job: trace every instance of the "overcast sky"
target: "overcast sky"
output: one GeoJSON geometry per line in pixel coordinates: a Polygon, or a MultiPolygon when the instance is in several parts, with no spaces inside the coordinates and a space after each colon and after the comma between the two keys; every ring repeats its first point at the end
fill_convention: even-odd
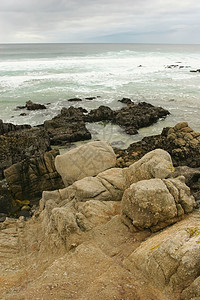
{"type": "Polygon", "coordinates": [[[68,43],[73,42],[95,42],[160,43],[196,43],[200,44],[200,0],[0,0],[0,43],[23,43],[64,42],[68,43]]]}

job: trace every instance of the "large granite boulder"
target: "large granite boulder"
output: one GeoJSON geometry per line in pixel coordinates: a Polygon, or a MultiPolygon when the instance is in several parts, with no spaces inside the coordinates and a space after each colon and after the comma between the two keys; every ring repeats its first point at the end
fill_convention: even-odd
{"type": "Polygon", "coordinates": [[[194,198],[190,194],[190,189],[184,184],[184,177],[178,177],[180,178],[158,179],[159,178],[139,181],[133,184],[124,192],[121,205],[122,207],[122,217],[124,221],[130,223],[137,229],[143,230],[149,228],[153,231],[156,231],[173,223],[181,219],[185,213],[189,213],[192,212],[196,205],[194,198]]]}
{"type": "Polygon", "coordinates": [[[41,197],[43,190],[53,190],[65,187],[60,176],[56,171],[54,161],[56,156],[60,152],[56,150],[52,150],[45,153],[37,156],[33,156],[15,164],[4,170],[6,181],[12,194],[14,199],[21,200],[31,200],[31,204],[38,204],[38,201],[41,197]]]}
{"type": "Polygon", "coordinates": [[[78,141],[91,139],[91,135],[89,131],[87,129],[85,125],[83,112],[78,108],[71,107],[69,108],[64,108],[62,109],[60,114],[55,117],[51,120],[48,120],[44,122],[44,127],[47,131],[50,137],[51,143],[53,145],[66,145],[66,143],[78,141]]]}
{"type": "Polygon", "coordinates": [[[127,179],[128,183],[129,181],[129,186],[133,183],[137,182],[141,180],[147,180],[153,178],[161,178],[161,179],[165,178],[171,174],[174,170],[173,164],[170,156],[169,153],[161,149],[157,149],[150,152],[145,155],[139,160],[136,162],[132,164],[127,168],[124,169],[126,173],[127,179]]]}
{"type": "Polygon", "coordinates": [[[116,163],[116,157],[114,152],[111,146],[107,142],[101,141],[96,142],[91,142],[87,144],[71,150],[65,154],[57,156],[55,162],[56,169],[61,176],[66,187],[67,186],[78,180],[88,176],[94,176],[103,171],[110,168],[114,167],[116,163]]]}
{"type": "Polygon", "coordinates": [[[33,128],[29,129],[26,129],[14,131],[10,131],[8,134],[0,135],[0,179],[4,178],[3,170],[18,162],[22,160],[30,157],[37,154],[42,154],[45,152],[50,150],[50,142],[49,137],[47,133],[44,129],[40,128],[33,128]]]}
{"type": "Polygon", "coordinates": [[[168,296],[168,299],[179,299],[186,300],[193,299],[197,300],[200,296],[199,282],[200,266],[200,217],[199,210],[182,221],[162,231],[143,242],[125,261],[126,267],[133,273],[143,279],[145,285],[148,285],[163,293],[163,297],[168,296]]]}

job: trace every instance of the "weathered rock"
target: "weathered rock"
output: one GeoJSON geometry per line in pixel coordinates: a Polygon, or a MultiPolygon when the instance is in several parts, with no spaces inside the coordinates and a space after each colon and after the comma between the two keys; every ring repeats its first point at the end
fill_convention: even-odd
{"type": "Polygon", "coordinates": [[[107,121],[111,121],[113,118],[113,112],[111,108],[106,106],[100,106],[99,108],[91,110],[84,118],[84,119],[86,122],[90,122],[107,121]]]}
{"type": "Polygon", "coordinates": [[[182,122],[173,127],[164,128],[160,135],[150,136],[144,138],[140,141],[132,144],[125,150],[120,150],[118,153],[118,157],[122,157],[123,161],[124,161],[123,165],[126,166],[126,162],[130,164],[139,159],[145,154],[155,149],[160,148],[165,150],[171,155],[174,166],[187,166],[195,168],[200,166],[200,133],[196,133],[189,127],[187,122],[182,122]]]}
{"type": "Polygon", "coordinates": [[[161,118],[166,117],[169,113],[168,111],[160,107],[156,107],[148,103],[144,102],[141,102],[137,104],[131,104],[119,110],[114,112],[113,123],[117,124],[123,127],[131,127],[137,129],[144,127],[149,126],[156,122],[161,118]]]}
{"type": "Polygon", "coordinates": [[[22,125],[15,125],[11,123],[3,123],[2,119],[1,121],[0,119],[0,135],[3,135],[8,133],[9,132],[14,131],[14,132],[18,130],[29,129],[31,128],[31,126],[26,124],[22,125]]]}
{"type": "Polygon", "coordinates": [[[65,108],[62,109],[60,114],[55,117],[51,120],[48,120],[44,122],[44,127],[47,131],[50,137],[51,143],[53,145],[64,145],[68,142],[72,142],[91,139],[91,135],[89,131],[87,129],[85,125],[83,112],[78,108],[70,107],[69,109],[65,108]]]}
{"type": "Polygon", "coordinates": [[[14,198],[20,200],[31,200],[31,204],[38,203],[38,201],[41,197],[43,190],[53,190],[65,187],[60,176],[57,172],[55,168],[54,161],[56,156],[59,152],[55,150],[50,151],[46,153],[39,156],[33,156],[13,165],[5,170],[4,171],[5,177],[10,190],[14,198]]]}
{"type": "Polygon", "coordinates": [[[129,166],[129,168],[125,169],[128,183],[129,181],[129,186],[133,183],[134,183],[141,180],[155,178],[161,178],[161,179],[165,178],[171,174],[174,170],[174,169],[171,158],[168,152],[165,151],[161,149],[157,149],[155,150],[150,152],[145,155],[138,161],[129,166]]]}
{"type": "Polygon", "coordinates": [[[1,181],[0,182],[0,213],[3,213],[8,214],[12,211],[13,205],[13,199],[11,194],[9,190],[8,189],[7,183],[6,183],[5,179],[1,181]]]}
{"type": "Polygon", "coordinates": [[[61,176],[66,187],[67,186],[78,180],[83,178],[87,176],[94,176],[103,171],[109,168],[115,167],[116,159],[113,149],[107,142],[100,141],[98,142],[91,142],[87,144],[71,150],[65,154],[57,156],[55,161],[55,165],[58,172],[61,176]]]}
{"type": "Polygon", "coordinates": [[[143,180],[133,184],[125,191],[122,200],[122,217],[126,216],[124,219],[126,222],[126,219],[132,223],[134,227],[141,230],[144,229],[149,228],[153,231],[156,231],[173,223],[181,219],[184,214],[192,212],[196,205],[193,196],[190,195],[190,189],[185,185],[184,181],[184,177],[180,177],[176,179],[155,179],[143,180]]]}
{"type": "Polygon", "coordinates": [[[24,106],[28,109],[26,110],[35,110],[46,109],[46,106],[41,104],[33,103],[33,102],[29,100],[29,101],[26,102],[26,106],[24,106]]]}
{"type": "Polygon", "coordinates": [[[47,133],[44,129],[40,128],[32,128],[30,129],[26,129],[22,130],[12,131],[5,135],[0,135],[0,179],[4,178],[3,171],[5,169],[16,163],[33,155],[40,154],[50,150],[50,142],[49,137],[47,133]]]}
{"type": "MultiPolygon", "coordinates": [[[[136,134],[138,128],[149,126],[156,122],[160,118],[166,117],[169,113],[168,111],[160,107],[156,107],[152,105],[145,102],[140,102],[142,103],[136,104],[132,103],[123,108],[119,110],[113,111],[109,107],[105,106],[101,106],[98,108],[90,111],[84,118],[86,122],[109,121],[122,127],[130,134],[136,134]]],[[[125,98],[125,102],[129,101],[125,98]]]]}
{"type": "Polygon", "coordinates": [[[199,299],[199,288],[196,284],[199,282],[200,264],[200,226],[199,211],[195,214],[192,214],[184,220],[151,237],[141,244],[130,256],[125,262],[125,264],[129,270],[135,274],[138,274],[144,280],[146,284],[163,292],[163,296],[167,295],[171,299],[192,299],[192,297],[199,299]]]}

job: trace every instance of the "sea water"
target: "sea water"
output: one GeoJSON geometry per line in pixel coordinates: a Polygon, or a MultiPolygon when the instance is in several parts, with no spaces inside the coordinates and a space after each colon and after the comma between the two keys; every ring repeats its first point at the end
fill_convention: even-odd
{"type": "Polygon", "coordinates": [[[110,141],[113,145],[117,145],[123,148],[132,142],[140,139],[144,136],[161,133],[163,127],[173,126],[178,122],[187,121],[194,130],[200,131],[200,72],[189,72],[200,68],[200,45],[170,45],[148,44],[0,44],[0,118],[5,122],[11,122],[15,124],[25,124],[38,125],[58,114],[62,107],[68,107],[72,105],[76,107],[81,106],[89,110],[105,104],[113,109],[119,109],[124,105],[117,101],[125,97],[131,98],[135,102],[145,101],[157,106],[162,106],[170,111],[170,115],[163,120],[159,120],[155,125],[139,130],[139,134],[135,136],[127,136],[120,127],[103,123],[87,124],[87,128],[91,131],[93,139],[102,139],[110,141]],[[47,105],[47,110],[36,111],[16,110],[16,106],[23,106],[28,100],[47,105]],[[82,102],[73,103],[67,100],[75,97],[83,98],[82,102]],[[98,97],[93,100],[84,100],[87,97],[98,97]],[[22,112],[27,114],[21,116],[22,112]]]}

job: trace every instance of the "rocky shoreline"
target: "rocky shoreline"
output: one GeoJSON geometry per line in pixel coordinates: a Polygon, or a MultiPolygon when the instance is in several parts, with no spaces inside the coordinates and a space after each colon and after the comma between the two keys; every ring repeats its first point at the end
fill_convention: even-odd
{"type": "Polygon", "coordinates": [[[128,134],[135,134],[140,127],[150,125],[168,114],[166,110],[144,103],[135,104],[129,99],[124,98],[125,107],[117,111],[113,111],[108,107],[102,106],[88,113],[79,108],[63,108],[59,115],[39,126],[33,128],[28,125],[19,126],[0,122],[1,155],[0,216],[0,254],[1,258],[0,292],[3,299],[56,299],[111,300],[115,299],[158,300],[184,300],[199,299],[200,257],[200,134],[193,131],[185,121],[170,128],[164,128],[160,135],[146,137],[139,142],[131,144],[126,150],[114,149],[106,141],[93,141],[60,155],[58,150],[52,150],[51,145],[66,145],[70,142],[92,137],[85,126],[85,122],[108,121],[121,125],[128,134]]]}

